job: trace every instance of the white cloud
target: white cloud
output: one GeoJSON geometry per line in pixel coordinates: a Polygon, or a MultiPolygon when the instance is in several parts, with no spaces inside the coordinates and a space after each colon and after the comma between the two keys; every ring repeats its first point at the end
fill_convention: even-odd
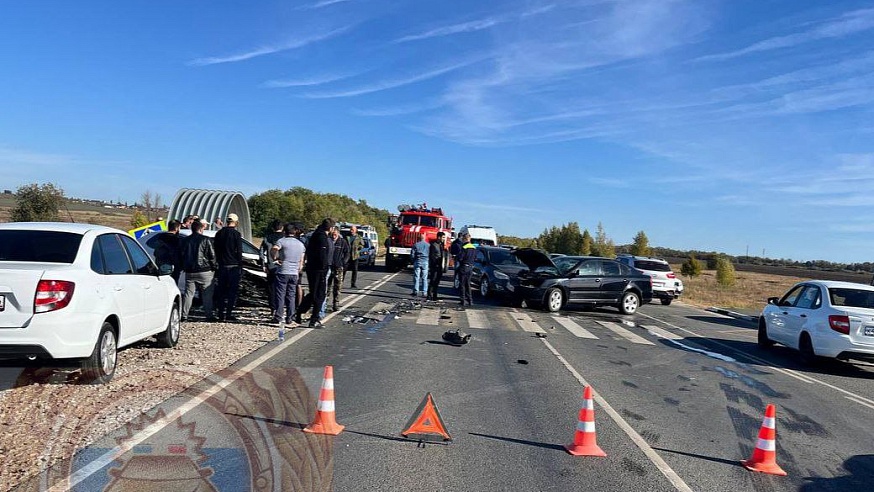
{"type": "Polygon", "coordinates": [[[350,25],[328,31],[298,38],[279,44],[262,46],[245,52],[230,55],[198,58],[190,61],[187,65],[196,66],[205,66],[217,64],[231,63],[243,61],[263,56],[301,48],[314,43],[332,38],[347,31],[354,26],[350,25]]]}
{"type": "Polygon", "coordinates": [[[315,3],[303,6],[302,8],[307,9],[318,9],[322,8],[341,3],[346,3],[352,0],[321,0],[315,3]]]}
{"type": "Polygon", "coordinates": [[[447,36],[455,34],[475,32],[491,28],[495,26],[516,20],[541,14],[548,12],[554,9],[556,5],[547,5],[519,13],[493,16],[482,19],[469,21],[447,26],[436,28],[417,34],[409,35],[399,38],[394,42],[401,43],[422,40],[437,37],[447,36]]]}
{"type": "Polygon", "coordinates": [[[346,73],[344,74],[326,74],[315,76],[309,78],[289,79],[277,79],[266,81],[260,85],[263,87],[268,88],[308,87],[321,85],[346,79],[356,75],[352,73],[346,73]]]}

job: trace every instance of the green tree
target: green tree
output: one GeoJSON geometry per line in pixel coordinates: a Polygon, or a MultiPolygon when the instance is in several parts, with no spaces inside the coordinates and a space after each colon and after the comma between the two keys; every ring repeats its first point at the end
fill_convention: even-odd
{"type": "Polygon", "coordinates": [[[146,225],[150,223],[149,219],[144,213],[139,210],[135,210],[130,220],[130,224],[133,229],[141,227],[146,225]]]}
{"type": "Polygon", "coordinates": [[[554,226],[546,230],[537,238],[537,242],[544,249],[551,253],[557,253],[573,255],[579,255],[582,251],[584,241],[577,222],[572,222],[560,227],[554,226]]]}
{"type": "Polygon", "coordinates": [[[716,265],[716,277],[718,285],[725,287],[733,286],[736,282],[736,275],[734,267],[727,257],[721,255],[717,258],[716,265]]]}
{"type": "Polygon", "coordinates": [[[637,234],[634,238],[634,241],[630,249],[631,254],[637,256],[651,256],[651,249],[649,245],[648,237],[646,236],[645,232],[641,230],[637,234]]]}
{"type": "Polygon", "coordinates": [[[42,184],[32,183],[18,188],[16,192],[16,205],[11,214],[11,221],[16,222],[39,221],[59,221],[59,209],[64,203],[64,193],[62,189],[50,183],[42,184]]]}
{"type": "Polygon", "coordinates": [[[592,249],[592,255],[609,258],[613,258],[616,256],[615,249],[615,245],[612,239],[608,238],[600,221],[597,227],[595,239],[592,249]]]}
{"type": "Polygon", "coordinates": [[[695,277],[701,274],[702,268],[701,262],[696,259],[694,255],[690,255],[689,259],[681,265],[681,274],[685,276],[695,277]]]}
{"type": "Polygon", "coordinates": [[[581,255],[591,255],[593,248],[593,239],[587,228],[582,232],[582,238],[581,255]]]}

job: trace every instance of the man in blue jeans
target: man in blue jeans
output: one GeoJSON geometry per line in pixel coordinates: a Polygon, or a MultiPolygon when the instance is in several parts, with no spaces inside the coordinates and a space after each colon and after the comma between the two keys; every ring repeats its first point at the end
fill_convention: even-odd
{"type": "Polygon", "coordinates": [[[414,270],[414,281],[411,295],[425,297],[428,288],[429,250],[430,246],[426,239],[425,233],[420,233],[418,242],[414,244],[411,250],[411,259],[414,270]]]}
{"type": "Polygon", "coordinates": [[[276,309],[272,321],[277,324],[283,322],[290,327],[296,326],[293,317],[295,312],[297,288],[300,276],[300,269],[304,259],[305,247],[301,241],[295,237],[296,227],[292,224],[285,224],[284,229],[284,237],[276,241],[271,249],[271,256],[279,265],[275,275],[274,302],[276,309]]]}

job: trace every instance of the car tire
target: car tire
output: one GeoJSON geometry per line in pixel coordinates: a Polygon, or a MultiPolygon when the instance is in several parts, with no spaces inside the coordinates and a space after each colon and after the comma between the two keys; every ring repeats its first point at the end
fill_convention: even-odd
{"type": "Polygon", "coordinates": [[[180,337],[181,329],[179,307],[177,303],[174,303],[166,329],[156,336],[159,347],[166,348],[171,348],[176,346],[180,337]]]}
{"type": "Polygon", "coordinates": [[[480,295],[484,298],[490,297],[491,293],[491,288],[489,282],[488,276],[484,274],[482,278],[481,278],[479,291],[480,295]]]}
{"type": "Polygon", "coordinates": [[[81,362],[82,381],[91,384],[103,384],[109,382],[112,378],[115,372],[117,364],[117,339],[115,330],[112,324],[108,322],[104,322],[101,329],[96,343],[91,356],[81,362]]]}
{"type": "Polygon", "coordinates": [[[799,348],[800,360],[804,366],[815,366],[819,358],[815,353],[810,336],[807,332],[803,332],[799,339],[799,348]]]}
{"type": "Polygon", "coordinates": [[[618,307],[621,313],[627,315],[634,314],[637,310],[640,304],[640,300],[639,296],[635,293],[630,291],[623,294],[618,307]]]}
{"type": "Polygon", "coordinates": [[[671,304],[673,299],[671,298],[662,298],[660,301],[662,305],[663,305],[667,306],[671,304]]]}
{"type": "Polygon", "coordinates": [[[547,290],[544,297],[544,301],[543,305],[544,309],[550,312],[556,312],[560,311],[564,303],[564,294],[562,290],[556,287],[554,287],[547,290]]]}
{"type": "Polygon", "coordinates": [[[758,329],[757,344],[760,348],[767,349],[773,347],[774,341],[770,340],[767,334],[767,327],[766,323],[764,319],[760,319],[758,329]]]}

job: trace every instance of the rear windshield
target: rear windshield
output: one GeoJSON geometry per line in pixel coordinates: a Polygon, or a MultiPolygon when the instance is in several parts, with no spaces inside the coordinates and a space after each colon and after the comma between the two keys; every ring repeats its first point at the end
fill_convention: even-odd
{"type": "Polygon", "coordinates": [[[73,263],[75,259],[82,239],[82,235],[74,233],[51,231],[13,230],[0,230],[0,261],[35,262],[73,263]]]}
{"type": "Polygon", "coordinates": [[[865,308],[870,308],[874,309],[874,291],[848,288],[829,288],[828,290],[832,306],[854,307],[865,308]]]}
{"type": "Polygon", "coordinates": [[[634,267],[640,270],[656,271],[661,272],[671,272],[671,267],[666,263],[659,262],[647,260],[635,260],[634,267]]]}

